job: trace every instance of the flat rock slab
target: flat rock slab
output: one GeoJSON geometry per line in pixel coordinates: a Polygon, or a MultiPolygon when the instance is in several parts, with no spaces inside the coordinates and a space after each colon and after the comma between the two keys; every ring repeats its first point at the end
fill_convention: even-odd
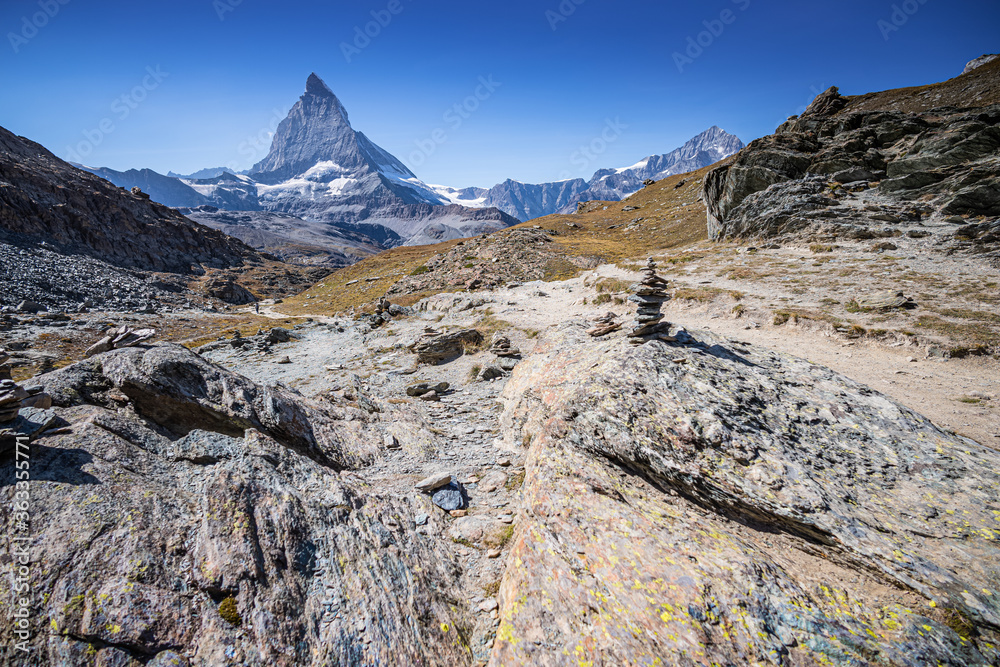
{"type": "Polygon", "coordinates": [[[17,417],[14,421],[0,427],[0,452],[6,452],[14,448],[18,438],[26,438],[30,441],[35,439],[38,435],[52,426],[58,420],[55,412],[49,409],[41,409],[29,407],[20,409],[17,417]]]}
{"type": "Polygon", "coordinates": [[[453,478],[450,472],[444,473],[437,473],[426,478],[415,484],[415,488],[424,492],[429,492],[451,483],[453,478]]]}

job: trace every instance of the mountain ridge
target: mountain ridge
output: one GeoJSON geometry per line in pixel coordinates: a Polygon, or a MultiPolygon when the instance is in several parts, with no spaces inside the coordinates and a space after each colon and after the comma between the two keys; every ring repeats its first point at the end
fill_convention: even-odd
{"type": "Polygon", "coordinates": [[[720,161],[742,150],[745,146],[740,139],[716,126],[712,126],[676,149],[665,154],[651,155],[628,167],[598,169],[589,181],[580,178],[534,184],[508,179],[488,189],[475,187],[460,189],[444,186],[431,186],[440,194],[453,202],[471,206],[493,206],[517,218],[522,222],[547,215],[575,212],[578,204],[585,201],[621,201],[641,189],[647,180],[660,180],[671,175],[690,172],[720,161]]]}

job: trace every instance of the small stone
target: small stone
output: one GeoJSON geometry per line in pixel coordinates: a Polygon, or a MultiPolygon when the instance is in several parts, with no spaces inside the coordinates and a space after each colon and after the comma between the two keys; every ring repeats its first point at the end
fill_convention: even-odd
{"type": "Polygon", "coordinates": [[[460,518],[468,515],[468,510],[458,509],[460,510],[452,510],[448,513],[454,518],[460,518]]]}
{"type": "Polygon", "coordinates": [[[512,465],[511,459],[504,457],[500,458],[497,462],[497,466],[498,465],[502,467],[508,467],[512,465]]]}
{"type": "Polygon", "coordinates": [[[479,605],[479,610],[483,612],[490,612],[498,609],[498,604],[496,600],[491,598],[486,600],[479,605]]]}
{"type": "Polygon", "coordinates": [[[425,492],[429,492],[451,483],[453,478],[451,473],[437,473],[422,480],[415,485],[415,489],[425,492]]]}
{"type": "Polygon", "coordinates": [[[21,313],[37,313],[46,310],[42,305],[30,300],[23,300],[16,307],[17,311],[21,313]]]}
{"type": "Polygon", "coordinates": [[[415,516],[414,521],[415,525],[420,526],[424,526],[428,523],[429,515],[421,513],[415,516]]]}
{"type": "Polygon", "coordinates": [[[499,471],[493,471],[484,476],[478,485],[478,489],[484,493],[491,493],[501,488],[506,484],[508,477],[506,473],[499,471]]]}
{"type": "Polygon", "coordinates": [[[433,494],[431,499],[434,504],[445,511],[464,509],[466,505],[464,494],[460,486],[457,483],[453,482],[445,486],[440,488],[433,494]]]}
{"type": "Polygon", "coordinates": [[[502,553],[500,549],[490,549],[487,553],[488,559],[495,559],[499,557],[502,553]]]}
{"type": "Polygon", "coordinates": [[[49,394],[43,393],[38,393],[25,398],[21,403],[21,407],[24,408],[30,407],[40,410],[46,410],[52,407],[53,403],[53,399],[49,394]]]}
{"type": "Polygon", "coordinates": [[[272,344],[276,343],[289,342],[291,339],[291,331],[280,327],[271,328],[267,335],[267,341],[272,344]]]}
{"type": "Polygon", "coordinates": [[[288,356],[284,356],[275,363],[283,365],[291,364],[292,363],[289,357],[288,356]]]}
{"type": "Polygon", "coordinates": [[[504,376],[504,371],[496,366],[485,366],[480,372],[478,379],[482,381],[491,381],[500,378],[504,376]]]}

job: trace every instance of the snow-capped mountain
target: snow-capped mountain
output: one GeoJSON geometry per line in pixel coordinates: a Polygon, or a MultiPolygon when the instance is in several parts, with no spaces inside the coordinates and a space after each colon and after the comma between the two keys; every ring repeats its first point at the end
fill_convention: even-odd
{"type": "Polygon", "coordinates": [[[590,180],[576,179],[539,184],[527,184],[509,179],[487,190],[479,188],[456,189],[444,186],[431,186],[438,195],[452,202],[468,206],[495,207],[523,221],[555,213],[573,213],[579,202],[592,200],[619,201],[638,191],[647,179],[659,180],[668,176],[700,169],[732,155],[745,147],[741,140],[714,125],[670,153],[650,156],[629,167],[598,170],[590,180]]]}
{"type": "Polygon", "coordinates": [[[266,210],[279,211],[309,220],[345,223],[372,223],[384,225],[405,238],[419,237],[426,226],[434,224],[436,233],[448,238],[459,238],[501,229],[518,221],[490,207],[479,207],[475,210],[451,203],[422,182],[398,159],[352,128],[345,108],[329,87],[313,73],[307,81],[305,92],[276,130],[269,154],[249,171],[249,176],[256,181],[259,201],[266,210]]]}
{"type": "Polygon", "coordinates": [[[423,183],[399,160],[351,127],[347,111],[333,91],[314,73],[308,79],[305,92],[276,129],[269,154],[244,174],[234,174],[222,168],[201,170],[186,178],[176,174],[165,176],[148,169],[119,172],[110,169],[82,167],[126,189],[137,186],[156,200],[169,206],[191,208],[210,206],[232,211],[272,211],[307,220],[370,233],[373,228],[358,225],[380,225],[392,231],[378,236],[419,242],[469,237],[517,224],[518,220],[490,206],[456,204],[423,183]]]}

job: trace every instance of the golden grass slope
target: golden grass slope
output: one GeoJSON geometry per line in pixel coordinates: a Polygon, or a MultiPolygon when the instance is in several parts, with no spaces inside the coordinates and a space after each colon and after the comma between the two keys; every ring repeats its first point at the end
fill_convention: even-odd
{"type": "Polygon", "coordinates": [[[916,113],[947,106],[964,108],[987,106],[1000,103],[1000,57],[967,73],[942,82],[923,86],[903,88],[852,96],[848,105],[840,114],[861,111],[898,111],[916,113]]]}
{"type": "MultiPolygon", "coordinates": [[[[694,172],[669,177],[643,189],[622,202],[588,202],[581,205],[581,212],[571,215],[553,215],[535,219],[490,235],[502,236],[520,228],[547,230],[554,241],[544,247],[547,256],[555,252],[557,260],[546,259],[545,280],[559,280],[578,275],[582,265],[618,262],[682,248],[707,238],[705,211],[700,199],[701,182],[712,166],[694,172]]],[[[280,305],[278,311],[292,315],[314,314],[329,315],[369,306],[399,282],[436,256],[443,256],[460,244],[464,244],[471,259],[453,269],[472,273],[479,268],[475,256],[478,238],[426,246],[397,248],[366,259],[350,267],[334,272],[314,287],[280,305]]],[[[405,305],[434,293],[463,289],[443,283],[392,300],[405,305]]]]}

